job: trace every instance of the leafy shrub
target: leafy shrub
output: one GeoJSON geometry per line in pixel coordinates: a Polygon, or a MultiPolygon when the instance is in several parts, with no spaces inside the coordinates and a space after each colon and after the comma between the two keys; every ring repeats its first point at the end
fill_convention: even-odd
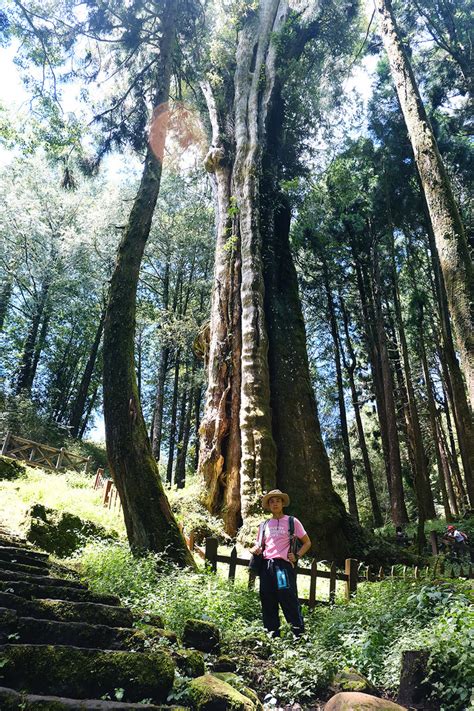
{"type": "Polygon", "coordinates": [[[176,569],[155,556],[137,559],[122,545],[91,545],[87,546],[79,560],[84,574],[94,590],[118,594],[139,613],[159,613],[165,620],[166,626],[181,634],[186,618],[198,618],[214,622],[221,630],[224,648],[234,655],[239,652],[238,673],[251,686],[256,686],[268,695],[268,703],[309,702],[326,689],[334,672],[347,667],[355,667],[378,687],[388,691],[396,691],[399,683],[402,651],[410,649],[430,649],[428,674],[438,697],[447,704],[444,711],[464,711],[472,684],[473,624],[469,582],[464,581],[447,581],[389,580],[359,585],[357,596],[349,603],[317,608],[305,614],[306,632],[297,643],[285,623],[282,638],[271,642],[272,653],[269,659],[259,659],[257,645],[249,648],[242,643],[243,638],[262,633],[259,596],[237,582],[233,585],[211,573],[176,569]]]}
{"type": "Polygon", "coordinates": [[[182,489],[171,488],[166,492],[173,512],[179,522],[185,527],[186,533],[194,531],[196,543],[202,543],[206,537],[216,537],[220,543],[228,543],[230,539],[224,531],[222,520],[215,517],[208,512],[203,503],[204,492],[201,481],[196,478],[187,483],[186,488],[182,489]]]}

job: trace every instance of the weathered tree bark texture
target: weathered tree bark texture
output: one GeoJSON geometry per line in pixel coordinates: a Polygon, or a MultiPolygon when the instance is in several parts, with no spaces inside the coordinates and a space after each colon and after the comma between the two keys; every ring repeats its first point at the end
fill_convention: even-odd
{"type": "Polygon", "coordinates": [[[467,385],[472,411],[474,409],[474,269],[470,256],[465,232],[448,177],[429,121],[422,102],[412,69],[400,39],[390,0],[375,0],[380,22],[380,29],[415,158],[428,208],[437,248],[451,316],[454,324],[461,357],[461,362],[467,385]]]}
{"type": "Polygon", "coordinates": [[[199,468],[206,482],[209,510],[223,515],[227,532],[234,533],[242,520],[259,510],[262,492],[278,486],[286,489],[292,499],[293,512],[300,515],[322,554],[342,558],[349,550],[348,537],[341,528],[347,517],[342,503],[332,487],[328,460],[321,437],[307,360],[305,335],[296,278],[288,241],[290,215],[285,208],[277,225],[273,210],[278,210],[279,195],[274,186],[261,190],[270,145],[281,138],[269,129],[278,85],[277,55],[273,36],[280,31],[288,15],[288,7],[283,0],[261,0],[258,10],[248,12],[239,31],[235,70],[230,84],[227,74],[221,86],[202,85],[212,129],[212,142],[205,164],[214,177],[217,207],[216,254],[210,325],[208,385],[201,429],[199,468]],[[274,200],[273,209],[267,203],[274,200]]]}
{"type": "Polygon", "coordinates": [[[343,445],[344,473],[346,482],[348,499],[349,511],[354,518],[359,522],[359,518],[350,445],[345,402],[341,362],[341,353],[340,342],[334,304],[326,261],[323,258],[323,276],[326,293],[328,308],[330,328],[333,342],[336,371],[336,380],[338,395],[338,401],[340,417],[341,438],[343,445]]]}
{"type": "Polygon", "coordinates": [[[77,393],[71,412],[69,422],[71,434],[74,438],[78,436],[83,417],[92,377],[96,363],[102,336],[105,318],[105,308],[102,309],[96,333],[82,377],[79,386],[77,393]]]}
{"type": "Polygon", "coordinates": [[[355,417],[360,447],[371,505],[372,511],[373,523],[374,527],[379,527],[383,525],[383,519],[377,495],[372,468],[369,455],[361,414],[361,409],[355,381],[355,372],[357,365],[357,361],[349,330],[349,319],[346,306],[341,297],[340,302],[343,319],[345,338],[346,345],[350,360],[346,358],[344,347],[341,345],[341,352],[344,366],[346,370],[350,386],[352,403],[355,417]]]}
{"type": "Polygon", "coordinates": [[[112,279],[104,328],[104,409],[107,451],[110,469],[121,500],[129,543],[133,551],[164,551],[179,564],[193,566],[194,562],[172,513],[160,480],[157,465],[153,457],[138,395],[134,358],[134,347],[137,285],[143,253],[149,233],[160,186],[164,146],[166,133],[172,50],[174,42],[177,0],[168,0],[162,5],[162,35],[160,45],[160,66],[157,72],[154,113],[141,181],[119,249],[112,279]]]}
{"type": "Polygon", "coordinates": [[[442,345],[440,353],[440,360],[449,403],[453,414],[461,458],[470,505],[474,508],[474,423],[470,409],[458,360],[455,351],[450,321],[445,283],[442,277],[439,257],[436,249],[435,238],[431,223],[427,223],[427,230],[433,266],[434,276],[435,295],[438,308],[442,345]]]}

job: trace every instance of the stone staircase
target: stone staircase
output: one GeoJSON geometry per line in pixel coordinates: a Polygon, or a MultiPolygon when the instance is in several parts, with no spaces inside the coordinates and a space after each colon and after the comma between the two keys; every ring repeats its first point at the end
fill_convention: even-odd
{"type": "Polygon", "coordinates": [[[109,711],[175,709],[179,707],[163,705],[174,682],[175,663],[168,651],[159,648],[149,651],[149,639],[164,637],[172,638],[173,634],[158,628],[151,628],[147,635],[133,627],[133,616],[131,610],[121,606],[116,596],[95,594],[71,575],[71,571],[51,563],[47,554],[34,551],[25,542],[0,532],[0,711],[27,711],[34,710],[53,711],[84,709],[109,711]],[[113,701],[119,695],[121,701],[113,701]]]}

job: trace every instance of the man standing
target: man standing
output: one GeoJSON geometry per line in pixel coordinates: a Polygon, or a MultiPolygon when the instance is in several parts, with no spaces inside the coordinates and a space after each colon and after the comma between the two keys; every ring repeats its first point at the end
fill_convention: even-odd
{"type": "Polygon", "coordinates": [[[271,512],[272,518],[260,524],[257,543],[250,551],[256,555],[263,554],[263,564],[260,574],[260,595],[264,627],[275,636],[280,636],[279,604],[286,620],[290,624],[295,635],[300,636],[304,631],[304,623],[297,593],[295,563],[311,548],[311,542],[300,521],[283,513],[283,509],[290,504],[289,496],[278,489],[268,492],[262,499],[262,508],[271,512]],[[301,544],[298,550],[298,540],[301,544]]]}

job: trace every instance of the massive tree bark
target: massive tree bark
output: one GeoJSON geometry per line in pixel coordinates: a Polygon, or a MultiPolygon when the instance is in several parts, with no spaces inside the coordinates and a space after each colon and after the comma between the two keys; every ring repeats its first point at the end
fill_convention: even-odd
{"type": "Polygon", "coordinates": [[[212,143],[205,164],[214,177],[218,210],[215,272],[210,325],[209,378],[201,435],[199,466],[207,485],[209,509],[223,515],[227,531],[234,534],[241,521],[260,509],[261,493],[278,485],[290,493],[294,512],[303,518],[322,555],[342,558],[349,550],[348,537],[342,529],[346,516],[342,502],[332,488],[328,459],[321,438],[306,352],[306,342],[295,271],[289,248],[290,213],[286,207],[280,212],[280,194],[271,180],[261,187],[269,171],[274,171],[278,156],[269,157],[269,145],[280,141],[281,115],[275,128],[268,128],[283,105],[274,110],[278,88],[278,61],[273,37],[280,31],[289,13],[284,0],[262,0],[257,11],[249,10],[239,31],[236,65],[230,87],[228,74],[220,87],[203,86],[212,128],[212,143]]]}
{"type": "Polygon", "coordinates": [[[107,451],[112,476],[120,495],[129,543],[133,551],[164,551],[179,564],[195,565],[171,511],[160,480],[157,465],[153,457],[138,396],[134,359],[134,345],[137,283],[143,253],[148,236],[159,191],[167,121],[172,49],[174,44],[177,0],[168,0],[163,4],[159,67],[157,73],[153,116],[141,182],[118,253],[111,284],[104,330],[104,409],[107,451]]]}
{"type": "Polygon", "coordinates": [[[465,232],[446,171],[430,124],[423,105],[411,66],[401,43],[390,0],[375,0],[380,19],[380,29],[407,129],[412,145],[434,233],[450,311],[454,324],[460,351],[462,368],[466,379],[472,409],[474,409],[474,269],[470,256],[465,232]]]}

